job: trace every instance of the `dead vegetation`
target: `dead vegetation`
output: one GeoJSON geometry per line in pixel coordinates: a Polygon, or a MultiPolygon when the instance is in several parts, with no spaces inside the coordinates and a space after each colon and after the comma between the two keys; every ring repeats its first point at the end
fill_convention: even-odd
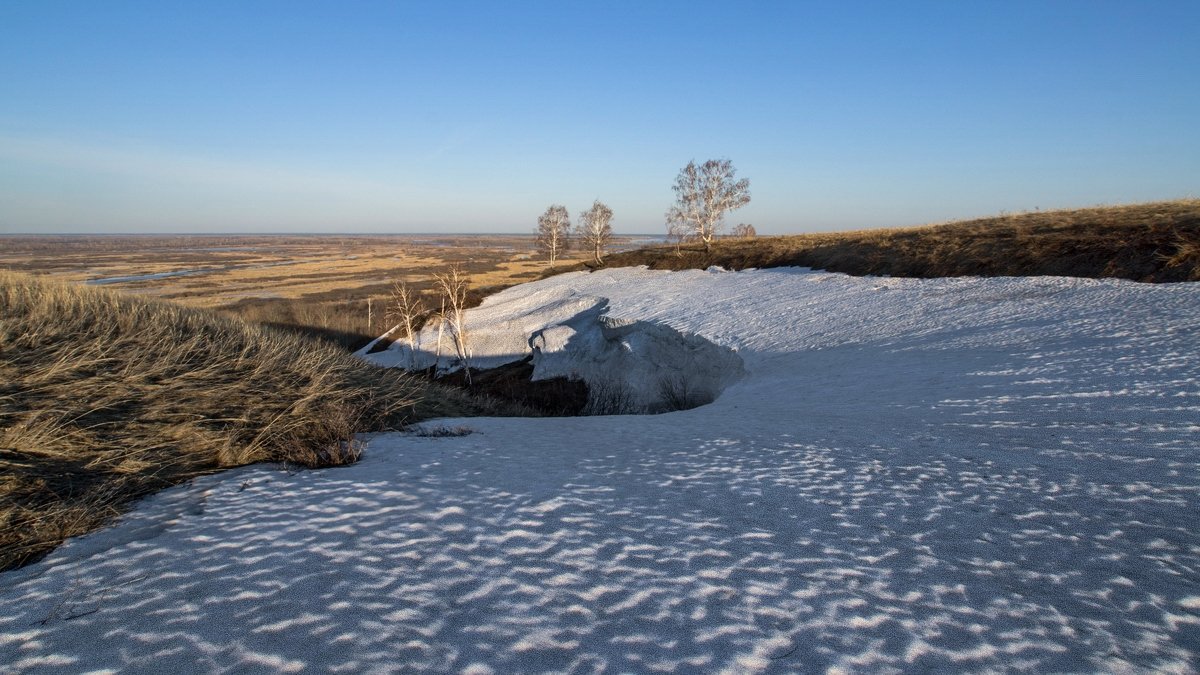
{"type": "Polygon", "coordinates": [[[1109,277],[1148,282],[1200,281],[1200,200],[1193,199],[1135,205],[1027,213],[912,228],[749,238],[717,238],[708,253],[700,242],[654,247],[610,255],[606,261],[607,266],[646,265],[653,269],[702,269],[715,265],[730,269],[801,266],[856,275],[884,275],[921,278],[963,276],[1027,276],[1046,275],[1100,278],[1109,277]]]}
{"type": "Polygon", "coordinates": [[[333,343],[352,352],[392,327],[384,311],[371,311],[388,305],[395,283],[405,283],[416,295],[436,298],[435,273],[456,265],[474,288],[502,287],[537,278],[546,264],[533,259],[534,237],[526,235],[366,235],[342,236],[308,235],[172,236],[146,235],[78,236],[30,236],[0,236],[0,268],[46,275],[65,281],[104,283],[105,287],[203,308],[333,343]]]}
{"type": "Polygon", "coordinates": [[[255,462],[282,462],[309,468],[353,463],[361,451],[355,433],[396,428],[423,418],[506,412],[460,391],[408,375],[369,366],[334,347],[203,311],[15,273],[0,272],[0,571],[35,560],[66,538],[94,529],[140,496],[205,473],[255,462]]]}
{"type": "Polygon", "coordinates": [[[449,373],[437,373],[435,367],[418,372],[433,381],[450,386],[462,388],[497,401],[501,401],[528,416],[572,416],[595,413],[583,412],[589,400],[589,386],[581,380],[558,377],[534,380],[532,356],[522,360],[487,369],[456,370],[449,373]]]}

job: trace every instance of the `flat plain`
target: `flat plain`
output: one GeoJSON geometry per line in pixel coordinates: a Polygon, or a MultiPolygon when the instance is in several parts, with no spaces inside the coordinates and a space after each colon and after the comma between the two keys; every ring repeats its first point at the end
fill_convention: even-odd
{"type": "MultiPolygon", "coordinates": [[[[219,311],[253,321],[315,335],[352,348],[389,329],[387,308],[395,282],[404,282],[419,292],[431,292],[433,275],[457,264],[467,275],[477,297],[501,288],[539,278],[549,267],[536,253],[531,235],[430,235],[46,236],[13,236],[0,239],[0,268],[63,279],[219,311]]],[[[623,237],[615,241],[615,250],[631,246],[639,238],[623,237]]],[[[567,256],[561,264],[579,263],[581,255],[567,256]]]]}

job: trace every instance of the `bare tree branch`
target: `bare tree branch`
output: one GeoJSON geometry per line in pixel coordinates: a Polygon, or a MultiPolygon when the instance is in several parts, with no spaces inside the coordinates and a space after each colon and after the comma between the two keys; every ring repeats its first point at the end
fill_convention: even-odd
{"type": "Polygon", "coordinates": [[[471,386],[470,361],[470,353],[465,326],[465,315],[469,285],[468,279],[458,266],[452,266],[447,272],[434,275],[435,282],[442,295],[443,302],[440,314],[439,343],[438,348],[440,353],[441,330],[443,326],[449,333],[456,353],[463,368],[467,385],[471,386]]]}
{"type": "Polygon", "coordinates": [[[402,282],[394,282],[391,297],[386,312],[387,319],[396,325],[402,332],[402,338],[407,342],[411,362],[415,364],[416,343],[420,319],[427,311],[422,300],[419,295],[402,282]]]}

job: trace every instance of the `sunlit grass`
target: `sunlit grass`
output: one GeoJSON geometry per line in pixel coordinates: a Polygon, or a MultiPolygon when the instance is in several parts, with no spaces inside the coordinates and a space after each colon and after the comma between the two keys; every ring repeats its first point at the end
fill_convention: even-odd
{"type": "Polygon", "coordinates": [[[885,275],[911,277],[1048,275],[1088,277],[1112,277],[1155,282],[1200,281],[1200,200],[1192,199],[1167,202],[1002,215],[997,217],[916,227],[738,239],[718,239],[708,254],[699,243],[656,247],[609,256],[608,266],[647,265],[656,269],[705,268],[713,264],[732,269],[802,266],[857,275],[885,275]]]}
{"type": "Polygon", "coordinates": [[[139,496],[204,473],[256,462],[281,462],[306,467],[334,466],[355,461],[361,451],[355,433],[400,427],[412,421],[436,416],[477,414],[488,408],[457,390],[365,364],[333,346],[199,310],[15,273],[0,272],[0,570],[22,564],[52,549],[65,538],[94,529],[139,496]]]}

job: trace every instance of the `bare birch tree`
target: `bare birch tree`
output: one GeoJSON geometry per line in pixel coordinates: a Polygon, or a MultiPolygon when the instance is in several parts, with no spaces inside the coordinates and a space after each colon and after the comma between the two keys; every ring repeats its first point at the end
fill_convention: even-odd
{"type": "Polygon", "coordinates": [[[676,204],[666,212],[668,232],[686,232],[703,241],[706,251],[710,250],[713,239],[723,225],[725,213],[746,205],[750,200],[748,179],[734,180],[735,170],[729,159],[707,161],[698,167],[694,161],[689,162],[680,172],[673,187],[677,199],[676,204]]]}
{"type": "Polygon", "coordinates": [[[576,232],[576,237],[582,247],[592,250],[596,265],[601,264],[603,252],[610,242],[613,236],[611,222],[613,214],[612,210],[603,203],[596,199],[590,209],[581,213],[576,232]]]}
{"type": "Polygon", "coordinates": [[[442,306],[439,316],[439,355],[442,327],[449,333],[454,349],[463,368],[467,384],[471,386],[470,363],[470,352],[465,325],[465,315],[469,285],[468,279],[458,266],[452,266],[447,272],[434,275],[435,283],[442,296],[442,306]]]}
{"type": "Polygon", "coordinates": [[[553,265],[558,257],[567,250],[569,243],[570,220],[566,207],[559,205],[551,205],[538,219],[536,246],[538,250],[548,256],[549,264],[553,265]]]}
{"type": "Polygon", "coordinates": [[[392,331],[399,330],[401,334],[400,338],[404,340],[409,348],[411,366],[416,364],[416,353],[419,325],[421,318],[427,311],[422,300],[419,295],[402,282],[394,282],[391,297],[386,313],[389,322],[395,322],[392,331]]]}

